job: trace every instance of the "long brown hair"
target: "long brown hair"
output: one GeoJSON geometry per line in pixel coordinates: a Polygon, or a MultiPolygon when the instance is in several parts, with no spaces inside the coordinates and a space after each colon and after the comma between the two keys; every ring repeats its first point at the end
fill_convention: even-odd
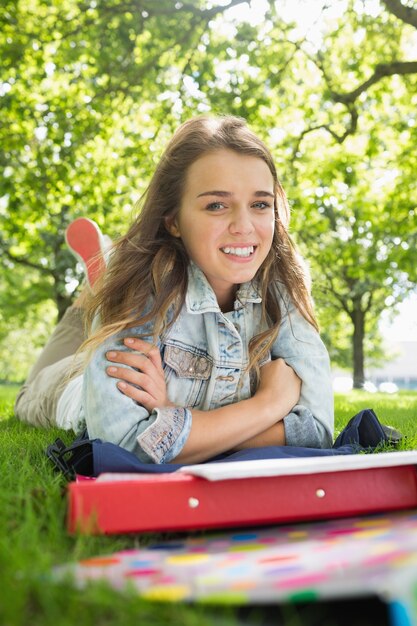
{"type": "Polygon", "coordinates": [[[174,218],[179,210],[189,167],[206,153],[226,149],[262,159],[267,165],[273,177],[275,189],[275,231],[270,252],[257,273],[262,297],[262,313],[265,331],[252,338],[249,348],[250,356],[249,369],[259,373],[259,363],[268,352],[278,333],[282,314],[276,296],[276,285],[279,280],[286,288],[295,305],[306,319],[317,328],[303,266],[288,232],[289,208],[285,193],[278,179],[272,156],[266,146],[247,126],[243,119],[232,116],[209,117],[203,116],[189,120],[180,126],[169,143],[157,167],[147,190],[139,202],[139,215],[125,235],[115,245],[109,265],[91,302],[87,314],[90,327],[95,316],[99,315],[101,326],[83,346],[89,353],[109,336],[123,329],[152,322],[153,340],[165,332],[179,313],[184,302],[187,289],[189,259],[181,240],[171,235],[165,225],[167,218],[174,218]]]}

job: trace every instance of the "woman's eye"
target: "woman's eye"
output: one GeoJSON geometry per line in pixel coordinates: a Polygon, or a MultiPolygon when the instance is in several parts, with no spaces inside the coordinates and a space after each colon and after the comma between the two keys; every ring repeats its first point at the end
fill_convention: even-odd
{"type": "Polygon", "coordinates": [[[254,203],[253,206],[255,208],[263,209],[267,209],[271,208],[271,204],[267,202],[261,201],[254,203]]]}
{"type": "Polygon", "coordinates": [[[210,203],[206,208],[210,211],[216,211],[225,208],[225,206],[223,203],[217,202],[212,202],[214,203],[210,203]]]}

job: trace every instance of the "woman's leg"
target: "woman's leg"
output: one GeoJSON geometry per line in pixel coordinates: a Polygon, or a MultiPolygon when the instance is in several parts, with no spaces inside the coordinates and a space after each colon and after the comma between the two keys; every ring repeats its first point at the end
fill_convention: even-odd
{"type": "Polygon", "coordinates": [[[22,421],[38,426],[54,426],[56,422],[56,409],[58,401],[72,374],[80,364],[82,359],[81,355],[74,356],[85,338],[85,332],[83,316],[84,310],[83,306],[87,295],[85,289],[76,301],[67,310],[55,329],[36,362],[30,371],[27,379],[18,394],[15,404],[15,414],[22,421]]]}
{"type": "Polygon", "coordinates": [[[82,354],[76,354],[86,337],[83,316],[86,298],[98,277],[104,271],[111,242],[109,238],[102,235],[97,225],[89,218],[78,218],[67,227],[66,234],[66,241],[77,260],[83,264],[87,281],[87,285],[73,304],[66,311],[30,372],[26,381],[20,390],[15,403],[15,414],[21,420],[37,426],[56,426],[57,408],[58,402],[73,373],[79,371],[83,358],[82,354]]]}

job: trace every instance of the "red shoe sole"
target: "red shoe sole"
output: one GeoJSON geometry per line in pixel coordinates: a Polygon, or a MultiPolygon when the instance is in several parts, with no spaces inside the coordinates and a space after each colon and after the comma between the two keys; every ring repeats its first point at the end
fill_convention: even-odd
{"type": "Polygon", "coordinates": [[[84,264],[87,278],[91,288],[103,272],[106,266],[102,250],[101,243],[100,233],[95,223],[87,218],[78,218],[71,223],[68,227],[65,234],[66,241],[68,246],[78,259],[84,264]]]}

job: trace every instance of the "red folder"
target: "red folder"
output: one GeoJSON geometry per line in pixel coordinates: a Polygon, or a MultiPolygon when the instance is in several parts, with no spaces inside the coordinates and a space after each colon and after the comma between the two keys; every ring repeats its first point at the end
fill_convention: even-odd
{"type": "Polygon", "coordinates": [[[70,532],[104,534],[152,531],[180,531],[200,529],[263,525],[276,523],[342,517],[417,507],[417,451],[408,451],[365,455],[356,455],[263,461],[248,461],[190,466],[170,474],[105,474],[95,479],[81,479],[69,484],[69,507],[68,524],[70,532]]]}

